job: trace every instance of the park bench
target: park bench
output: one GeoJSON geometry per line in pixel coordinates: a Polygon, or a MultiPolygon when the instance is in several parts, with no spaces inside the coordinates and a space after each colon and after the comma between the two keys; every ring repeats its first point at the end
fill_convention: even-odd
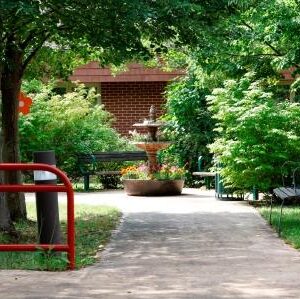
{"type": "Polygon", "coordinates": [[[203,156],[199,156],[198,161],[198,171],[192,173],[192,175],[202,177],[205,179],[205,184],[207,189],[211,189],[211,179],[216,177],[216,173],[208,171],[204,171],[203,167],[204,165],[204,158],[203,156]]]}
{"type": "Polygon", "coordinates": [[[205,182],[206,189],[211,189],[212,185],[213,180],[214,181],[215,189],[215,197],[219,199],[236,200],[244,200],[244,196],[243,192],[238,192],[240,193],[234,192],[224,187],[223,182],[223,180],[220,174],[216,172],[209,171],[205,171],[205,159],[203,156],[199,156],[198,161],[198,171],[192,173],[192,175],[202,177],[204,178],[205,182]]]}
{"type": "Polygon", "coordinates": [[[97,175],[101,176],[108,175],[120,175],[120,170],[98,170],[98,166],[99,162],[117,162],[136,161],[147,160],[147,156],[145,152],[141,151],[123,151],[121,152],[95,152],[91,154],[85,154],[81,153],[77,155],[78,157],[78,164],[80,172],[84,179],[84,190],[88,192],[89,188],[90,176],[93,175],[97,175]]]}
{"type": "MultiPolygon", "coordinates": [[[[291,202],[295,201],[300,200],[300,189],[298,185],[297,187],[296,176],[297,173],[300,169],[300,162],[287,161],[281,166],[282,184],[283,186],[273,189],[273,192],[275,196],[281,200],[280,211],[280,215],[278,225],[278,232],[280,236],[281,230],[281,223],[283,211],[283,207],[285,203],[289,201],[291,202]],[[290,164],[290,169],[289,173],[284,172],[284,167],[288,164],[290,164]]],[[[272,222],[272,213],[273,201],[271,197],[270,213],[269,215],[269,219],[270,225],[272,222]]]]}

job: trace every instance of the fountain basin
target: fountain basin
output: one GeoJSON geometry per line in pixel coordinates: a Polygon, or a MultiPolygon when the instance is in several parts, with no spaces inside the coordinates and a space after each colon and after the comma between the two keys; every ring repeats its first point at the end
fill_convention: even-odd
{"type": "Polygon", "coordinates": [[[148,142],[133,142],[133,144],[137,146],[137,147],[146,151],[147,152],[155,152],[155,153],[160,150],[164,149],[170,146],[171,144],[171,142],[163,142],[158,141],[154,142],[155,141],[152,141],[148,142]]]}
{"type": "Polygon", "coordinates": [[[181,195],[184,184],[184,179],[174,180],[150,180],[128,179],[124,179],[123,181],[124,185],[124,189],[127,195],[134,196],[160,196],[177,195],[181,195]]]}

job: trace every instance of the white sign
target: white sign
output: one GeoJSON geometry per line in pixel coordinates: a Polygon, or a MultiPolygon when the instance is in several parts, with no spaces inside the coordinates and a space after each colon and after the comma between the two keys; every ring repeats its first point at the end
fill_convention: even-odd
{"type": "Polygon", "coordinates": [[[34,171],[34,181],[43,181],[52,180],[56,180],[57,178],[56,174],[55,174],[51,172],[46,171],[42,171],[38,170],[40,171],[34,171]]]}

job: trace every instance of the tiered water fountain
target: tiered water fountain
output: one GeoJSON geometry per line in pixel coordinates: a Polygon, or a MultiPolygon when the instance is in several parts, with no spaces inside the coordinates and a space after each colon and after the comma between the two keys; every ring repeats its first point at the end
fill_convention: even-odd
{"type": "MultiPolygon", "coordinates": [[[[166,148],[170,146],[171,142],[161,141],[158,140],[157,135],[158,129],[164,124],[161,122],[156,120],[156,111],[154,105],[152,105],[149,112],[149,119],[145,119],[143,123],[135,123],[132,127],[141,128],[146,128],[148,132],[148,136],[147,141],[139,141],[134,143],[137,147],[147,152],[148,160],[148,170],[150,174],[156,172],[159,168],[157,157],[157,153],[161,150],[166,148]]],[[[170,195],[176,195],[181,194],[184,183],[184,179],[172,180],[157,180],[153,179],[149,180],[131,179],[123,180],[124,184],[125,192],[129,195],[149,196],[170,195]]]]}

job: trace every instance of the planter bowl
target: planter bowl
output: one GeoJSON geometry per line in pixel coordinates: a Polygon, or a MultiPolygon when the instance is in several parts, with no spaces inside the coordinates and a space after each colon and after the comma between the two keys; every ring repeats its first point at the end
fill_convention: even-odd
{"type": "Polygon", "coordinates": [[[161,196],[176,195],[180,195],[184,184],[184,180],[147,180],[127,179],[123,180],[124,185],[124,189],[127,195],[134,196],[161,196]]]}

